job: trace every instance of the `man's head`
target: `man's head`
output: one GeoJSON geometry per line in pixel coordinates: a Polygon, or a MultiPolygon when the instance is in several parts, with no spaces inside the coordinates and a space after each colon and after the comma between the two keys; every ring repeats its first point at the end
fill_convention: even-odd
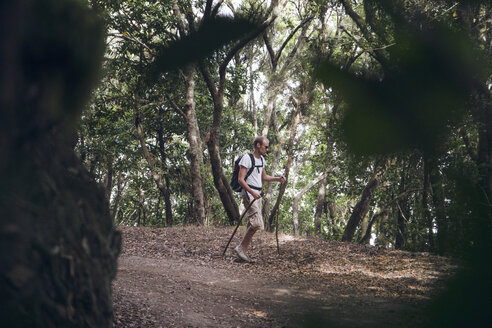
{"type": "Polygon", "coordinates": [[[255,151],[258,150],[258,151],[261,155],[265,155],[267,152],[269,148],[269,141],[266,137],[262,136],[257,136],[254,141],[254,147],[255,151]]]}

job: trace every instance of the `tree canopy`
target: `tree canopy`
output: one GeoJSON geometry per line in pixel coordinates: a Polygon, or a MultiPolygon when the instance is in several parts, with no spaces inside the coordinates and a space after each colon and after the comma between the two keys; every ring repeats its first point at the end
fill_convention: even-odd
{"type": "Polygon", "coordinates": [[[91,1],[105,18],[108,36],[103,78],[82,121],[77,148],[88,167],[106,187],[115,223],[170,226],[174,224],[193,223],[218,225],[234,221],[238,214],[237,199],[227,184],[235,157],[250,150],[254,135],[268,135],[273,146],[267,159],[270,171],[288,176],[288,184],[280,193],[270,188],[266,197],[265,216],[278,215],[283,231],[413,250],[429,250],[443,253],[461,251],[470,241],[475,219],[465,217],[471,201],[464,203],[462,188],[473,188],[484,195],[490,194],[487,115],[490,96],[490,55],[489,4],[485,2],[411,1],[276,1],[268,2],[246,1],[91,1]],[[317,177],[321,177],[317,186],[298,193],[317,177]],[[297,196],[298,204],[294,210],[292,205],[297,196]]]}

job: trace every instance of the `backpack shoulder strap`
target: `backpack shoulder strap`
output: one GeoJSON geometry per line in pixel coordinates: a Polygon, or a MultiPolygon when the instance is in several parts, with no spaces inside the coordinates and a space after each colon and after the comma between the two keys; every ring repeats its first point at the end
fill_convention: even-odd
{"type": "Polygon", "coordinates": [[[247,179],[251,174],[254,169],[255,165],[254,164],[255,162],[254,157],[252,153],[249,154],[251,162],[251,166],[248,170],[244,179],[246,181],[247,179]]]}

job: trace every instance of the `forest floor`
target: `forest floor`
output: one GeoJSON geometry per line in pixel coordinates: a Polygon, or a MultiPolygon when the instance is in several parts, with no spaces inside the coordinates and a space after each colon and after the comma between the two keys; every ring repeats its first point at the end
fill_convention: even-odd
{"type": "Polygon", "coordinates": [[[253,263],[238,262],[232,250],[244,233],[243,226],[236,234],[224,259],[221,258],[222,251],[234,228],[190,227],[150,228],[120,227],[123,235],[122,252],[118,261],[118,272],[113,284],[114,319],[115,327],[365,327],[419,327],[424,309],[429,300],[443,289],[445,281],[456,271],[457,265],[450,259],[429,254],[380,249],[375,247],[310,238],[279,235],[281,255],[277,253],[275,235],[265,232],[257,232],[248,253],[253,263]]]}

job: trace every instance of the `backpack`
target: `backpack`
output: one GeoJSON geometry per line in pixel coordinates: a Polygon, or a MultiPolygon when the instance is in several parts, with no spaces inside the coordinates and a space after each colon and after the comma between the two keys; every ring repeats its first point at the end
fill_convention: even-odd
{"type": "MultiPolygon", "coordinates": [[[[240,165],[239,164],[241,160],[244,155],[240,155],[236,160],[234,163],[234,168],[230,184],[232,189],[237,192],[241,192],[243,189],[241,185],[240,185],[238,181],[238,177],[240,169],[240,165]]],[[[251,174],[255,167],[263,167],[263,159],[261,156],[262,166],[258,166],[252,165],[248,170],[245,176],[244,180],[246,181],[247,179],[251,174]]],[[[256,162],[252,153],[249,154],[251,161],[252,164],[256,162]]]]}

